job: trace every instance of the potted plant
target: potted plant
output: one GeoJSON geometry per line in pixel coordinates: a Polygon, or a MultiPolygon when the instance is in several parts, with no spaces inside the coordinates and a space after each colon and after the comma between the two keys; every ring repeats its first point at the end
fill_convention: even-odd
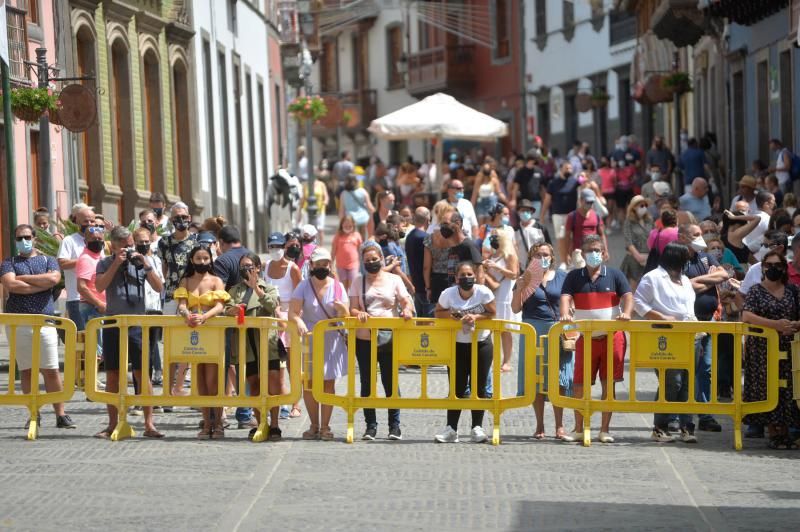
{"type": "Polygon", "coordinates": [[[662,86],[666,89],[673,93],[681,94],[692,91],[690,76],[685,72],[675,72],[665,76],[662,80],[662,86]]]}
{"type": "Polygon", "coordinates": [[[327,107],[323,99],[318,96],[301,96],[293,100],[288,106],[288,110],[296,120],[300,121],[309,120],[316,122],[327,115],[327,107]]]}
{"type": "Polygon", "coordinates": [[[595,89],[591,97],[591,103],[593,107],[598,108],[607,106],[608,102],[612,97],[603,89],[595,89]]]}
{"type": "Polygon", "coordinates": [[[348,111],[344,111],[342,114],[341,124],[346,127],[349,125],[353,118],[352,114],[348,111]]]}
{"type": "Polygon", "coordinates": [[[14,115],[19,119],[28,122],[37,122],[45,112],[51,111],[56,111],[58,107],[58,99],[48,88],[41,88],[19,87],[11,90],[11,105],[14,115]]]}

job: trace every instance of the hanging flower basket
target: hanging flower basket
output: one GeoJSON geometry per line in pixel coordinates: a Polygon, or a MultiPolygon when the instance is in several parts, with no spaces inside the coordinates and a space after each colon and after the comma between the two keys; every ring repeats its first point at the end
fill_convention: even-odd
{"type": "Polygon", "coordinates": [[[687,72],[676,72],[665,76],[662,80],[662,85],[664,89],[669,91],[673,94],[683,94],[692,91],[691,81],[687,72]]]}
{"type": "Polygon", "coordinates": [[[60,112],[62,108],[61,102],[59,99],[56,103],[56,108],[48,110],[48,115],[50,123],[57,126],[63,126],[63,122],[60,115],[60,112]]]}
{"type": "Polygon", "coordinates": [[[591,103],[592,107],[599,108],[606,107],[611,97],[605,90],[596,90],[591,97],[591,103]]]}
{"type": "Polygon", "coordinates": [[[57,98],[48,88],[37,88],[22,87],[11,90],[11,105],[13,114],[19,119],[28,122],[38,122],[44,113],[53,110],[57,110],[57,98]]]}
{"type": "Polygon", "coordinates": [[[323,99],[318,96],[313,96],[309,97],[303,96],[294,99],[288,106],[288,111],[296,120],[301,121],[310,120],[314,123],[326,116],[328,111],[327,107],[323,99]]]}

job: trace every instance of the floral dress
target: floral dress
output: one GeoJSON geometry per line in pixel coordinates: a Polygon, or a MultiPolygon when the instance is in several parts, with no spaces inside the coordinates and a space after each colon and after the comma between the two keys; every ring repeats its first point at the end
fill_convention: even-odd
{"type": "MultiPolygon", "coordinates": [[[[778,320],[786,318],[793,321],[797,320],[800,309],[800,289],[792,285],[786,285],[783,297],[779,300],[759,283],[751,288],[746,297],[743,309],[766,319],[778,320]]],[[[767,396],[767,347],[765,339],[751,336],[747,336],[745,344],[743,401],[748,402],[765,400],[767,396]]],[[[793,390],[790,360],[780,360],[779,365],[779,378],[787,380],[787,386],[779,389],[778,405],[773,411],[746,415],[743,421],[747,424],[766,425],[773,423],[793,427],[800,427],[800,412],[793,398],[793,390]]],[[[779,350],[783,352],[791,352],[792,335],[779,335],[779,350]]]]}

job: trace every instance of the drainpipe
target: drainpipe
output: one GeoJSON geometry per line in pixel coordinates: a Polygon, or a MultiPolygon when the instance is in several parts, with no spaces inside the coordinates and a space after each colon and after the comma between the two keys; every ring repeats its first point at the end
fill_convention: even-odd
{"type": "Polygon", "coordinates": [[[8,243],[13,242],[15,234],[14,230],[17,224],[16,183],[16,175],[14,154],[13,119],[10,95],[11,92],[9,66],[4,61],[0,60],[0,72],[2,76],[3,102],[3,111],[6,158],[6,167],[8,198],[8,207],[7,216],[8,226],[7,230],[10,236],[8,243]]]}

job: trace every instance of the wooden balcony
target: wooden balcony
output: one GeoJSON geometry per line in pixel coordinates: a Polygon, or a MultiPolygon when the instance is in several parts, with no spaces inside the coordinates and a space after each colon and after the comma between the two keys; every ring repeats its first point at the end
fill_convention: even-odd
{"type": "Polygon", "coordinates": [[[313,133],[318,136],[334,135],[339,127],[351,131],[365,130],[373,120],[377,118],[377,92],[373,89],[362,89],[345,93],[322,93],[321,95],[325,101],[328,108],[328,114],[321,120],[313,126],[313,133]]]}
{"type": "Polygon", "coordinates": [[[455,97],[460,98],[471,96],[474,88],[474,73],[473,69],[474,45],[456,45],[454,46],[443,46],[424,50],[410,55],[408,59],[408,91],[413,97],[421,98],[437,92],[445,92],[455,97]]]}

